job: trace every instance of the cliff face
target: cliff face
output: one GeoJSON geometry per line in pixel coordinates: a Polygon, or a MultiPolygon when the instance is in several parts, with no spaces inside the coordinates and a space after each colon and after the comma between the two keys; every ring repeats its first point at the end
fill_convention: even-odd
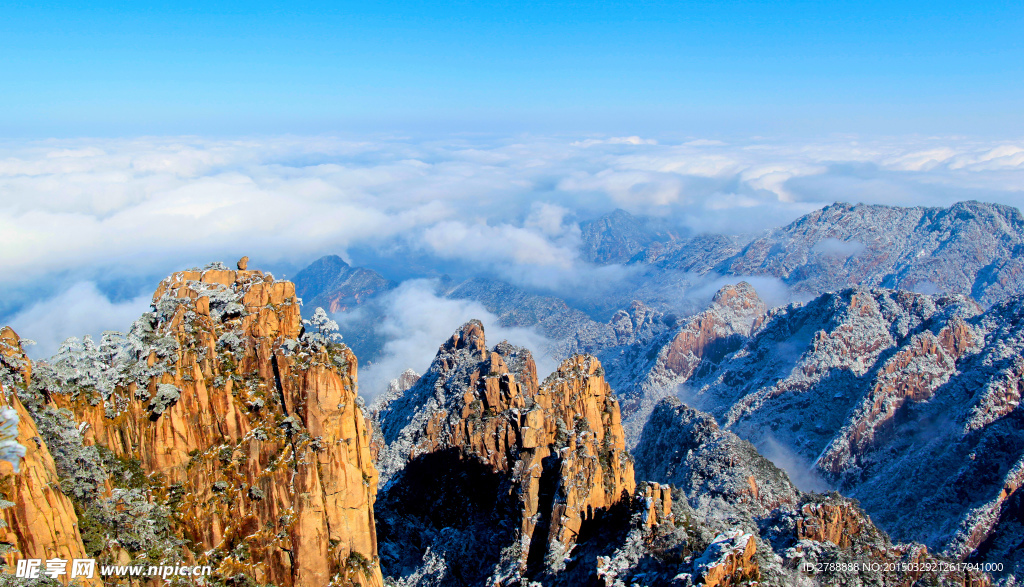
{"type": "Polygon", "coordinates": [[[630,446],[638,441],[640,432],[657,402],[665,396],[675,394],[679,387],[697,374],[710,372],[731,353],[739,349],[762,321],[767,308],[750,283],[741,282],[720,288],[706,309],[667,328],[662,314],[635,301],[629,312],[620,311],[612,320],[619,338],[619,345],[598,353],[608,368],[610,382],[622,398],[624,425],[630,446]]]}
{"type": "MultiPolygon", "coordinates": [[[[653,554],[676,552],[682,554],[675,581],[688,574],[695,585],[742,585],[755,580],[767,585],[841,584],[899,586],[917,584],[988,585],[990,577],[972,570],[939,571],[940,565],[949,566],[952,560],[931,554],[923,545],[894,543],[854,501],[834,493],[824,495],[799,491],[784,472],[758,453],[752,445],[718,426],[710,415],[688,407],[672,397],[659,402],[643,432],[635,454],[638,476],[670,484],[677,499],[672,499],[676,528],[662,527],[647,535],[647,551],[653,554]],[[922,563],[917,567],[901,564],[922,563]]],[[[621,569],[616,578],[628,584],[637,573],[666,573],[656,566],[643,567],[643,556],[634,554],[639,564],[621,569]]]]}
{"type": "Polygon", "coordinates": [[[1015,298],[984,311],[970,298],[933,296],[888,290],[855,289],[824,295],[806,304],[776,309],[748,342],[715,369],[690,381],[690,400],[715,415],[724,426],[762,447],[782,446],[792,462],[802,462],[840,490],[859,500],[872,517],[899,540],[922,540],[933,550],[961,559],[983,555],[1021,571],[1021,556],[1002,547],[989,551],[982,544],[1009,544],[1020,533],[1013,503],[1023,478],[1024,448],[1020,407],[1023,341],[1021,331],[1024,304],[1015,298]]]}
{"type": "Polygon", "coordinates": [[[153,299],[153,310],[136,322],[108,375],[109,390],[78,389],[73,395],[53,394],[53,401],[72,410],[87,427],[86,438],[122,456],[138,458],[144,471],[158,482],[154,492],[170,509],[174,526],[197,561],[215,566],[215,574],[226,577],[242,573],[261,583],[302,586],[344,584],[381,585],[373,514],[377,477],[369,449],[370,434],[356,398],[356,358],[347,347],[333,341],[324,324],[310,324],[305,336],[293,284],[250,270],[228,270],[221,267],[176,273],[161,283],[153,299]]]}
{"type": "Polygon", "coordinates": [[[539,384],[531,353],[503,342],[488,351],[480,322],[464,324],[441,348],[429,370],[413,387],[377,408],[386,445],[381,454],[381,471],[387,483],[382,494],[382,552],[392,557],[388,569],[406,580],[423,569],[419,553],[402,550],[410,539],[408,517],[417,517],[420,530],[440,526],[450,529],[432,542],[432,552],[443,559],[426,582],[444,584],[455,572],[502,582],[559,571],[588,522],[621,505],[627,508],[635,488],[632,463],[626,452],[617,401],[611,395],[598,360],[581,355],[567,360],[544,382],[539,384]],[[449,478],[446,495],[469,501],[446,517],[452,503],[440,504],[430,472],[449,478]],[[486,531],[491,533],[490,546],[472,560],[463,560],[460,553],[474,549],[486,531]]]}
{"type": "MultiPolygon", "coordinates": [[[[19,337],[7,326],[0,330],[0,352],[5,367],[14,367],[6,372],[7,386],[0,384],[0,405],[13,409],[18,413],[17,441],[27,449],[16,474],[9,462],[0,461],[0,490],[13,505],[0,511],[6,526],[0,530],[0,542],[12,545],[17,549],[3,557],[9,569],[14,569],[18,559],[32,558],[44,560],[58,558],[68,561],[87,557],[79,530],[79,522],[72,503],[60,490],[60,484],[54,461],[31,416],[17,395],[16,388],[31,382],[31,363],[22,351],[19,337]]],[[[101,585],[99,579],[95,577],[91,580],[83,580],[90,585],[101,585]]],[[[63,576],[65,584],[70,578],[63,576]]]]}

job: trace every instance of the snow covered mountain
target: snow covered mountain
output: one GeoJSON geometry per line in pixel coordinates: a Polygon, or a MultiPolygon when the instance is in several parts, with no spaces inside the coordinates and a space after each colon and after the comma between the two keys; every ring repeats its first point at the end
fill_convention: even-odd
{"type": "Polygon", "coordinates": [[[710,369],[692,376],[682,394],[688,401],[711,413],[724,427],[755,443],[769,454],[777,453],[796,469],[806,469],[858,500],[880,525],[899,540],[917,540],[950,557],[1002,562],[1020,571],[1023,540],[1014,497],[1024,478],[1024,421],[1020,407],[1023,341],[1024,299],[1014,298],[983,311],[978,304],[965,296],[935,296],[883,289],[850,289],[768,312],[763,324],[741,348],[710,369]]]}
{"type": "Polygon", "coordinates": [[[750,241],[735,254],[736,241],[704,234],[642,255],[643,261],[662,268],[680,268],[702,274],[713,273],[741,276],[764,275],[778,277],[798,292],[817,294],[859,285],[905,289],[929,293],[956,293],[970,295],[986,306],[1024,291],[1024,265],[1020,259],[1024,246],[1024,217],[1018,209],[1008,206],[971,201],[958,203],[948,208],[906,207],[835,203],[750,241]]]}
{"type": "MultiPolygon", "coordinates": [[[[901,563],[947,564],[951,561],[931,554],[922,545],[893,543],[854,502],[837,494],[823,495],[800,492],[783,471],[758,453],[754,446],[718,426],[712,416],[690,409],[671,397],[658,403],[642,433],[634,458],[627,452],[617,401],[611,396],[600,361],[582,354],[566,361],[547,379],[539,383],[530,352],[503,342],[488,350],[480,323],[470,321],[441,346],[430,370],[409,387],[400,383],[368,409],[383,440],[377,458],[382,484],[376,508],[381,561],[387,582],[399,585],[618,585],[737,586],[755,581],[768,585],[817,585],[843,580],[865,585],[904,585],[917,580],[938,581],[940,572],[903,569],[901,563]]],[[[986,584],[982,573],[963,570],[940,574],[947,585],[986,584]]]]}
{"type": "Polygon", "coordinates": [[[638,477],[673,487],[675,512],[684,512],[686,532],[691,543],[701,544],[699,536],[712,537],[704,553],[692,563],[697,571],[715,554],[724,550],[738,556],[742,544],[751,555],[734,562],[730,586],[754,579],[765,585],[888,585],[933,584],[958,585],[987,584],[987,579],[977,572],[907,572],[907,562],[924,563],[920,569],[949,565],[950,560],[930,553],[922,544],[895,542],[877,528],[865,511],[853,500],[836,493],[821,494],[799,491],[784,471],[759,454],[754,446],[719,426],[711,415],[692,409],[674,398],[665,398],[654,409],[634,453],[638,477]],[[726,543],[728,549],[715,549],[716,544],[726,543]]]}

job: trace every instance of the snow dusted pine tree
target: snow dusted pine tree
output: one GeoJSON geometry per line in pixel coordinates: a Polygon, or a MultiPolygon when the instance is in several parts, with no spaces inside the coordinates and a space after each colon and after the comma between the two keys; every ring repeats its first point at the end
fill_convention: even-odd
{"type": "Polygon", "coordinates": [[[303,335],[303,340],[319,346],[341,343],[342,339],[337,322],[331,319],[322,307],[318,307],[311,318],[303,321],[307,328],[303,335]]]}

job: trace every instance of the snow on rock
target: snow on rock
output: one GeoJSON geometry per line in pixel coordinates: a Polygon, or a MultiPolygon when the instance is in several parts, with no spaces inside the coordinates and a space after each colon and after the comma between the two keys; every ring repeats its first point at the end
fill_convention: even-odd
{"type": "Polygon", "coordinates": [[[321,311],[304,328],[293,284],[255,270],[230,270],[218,263],[204,268],[178,272],[161,282],[154,296],[152,310],[143,315],[126,335],[109,334],[98,347],[87,342],[67,344],[47,368],[54,384],[42,391],[44,397],[75,414],[88,443],[105,446],[120,458],[136,458],[158,494],[167,497],[175,531],[189,542],[180,556],[213,566],[221,577],[247,576],[249,581],[279,585],[381,585],[373,512],[377,478],[369,448],[370,435],[356,392],[356,356],[334,336],[332,323],[321,311]]]}
{"type": "MultiPolygon", "coordinates": [[[[807,469],[859,500],[875,520],[899,540],[918,540],[937,551],[962,559],[980,554],[979,546],[996,534],[1006,544],[1005,523],[1015,527],[1012,499],[1019,484],[1012,469],[1024,456],[1024,417],[1019,409],[1024,363],[1023,298],[1012,298],[985,310],[965,296],[927,295],[895,290],[858,288],[825,294],[805,304],[796,304],[770,311],[748,341],[719,364],[690,379],[688,398],[710,412],[727,429],[786,460],[794,475],[807,469]]],[[[1020,569],[1024,556],[1013,552],[999,562],[1020,569]]]]}
{"type": "Polygon", "coordinates": [[[427,372],[410,389],[386,398],[374,406],[386,446],[380,450],[382,553],[397,577],[413,573],[420,563],[414,549],[409,551],[410,531],[429,535],[429,528],[441,525],[445,528],[438,536],[421,536],[463,576],[514,576],[558,573],[587,523],[632,500],[635,486],[631,459],[626,452],[618,405],[603,377],[603,368],[596,358],[581,355],[566,360],[541,384],[530,352],[503,342],[488,350],[480,321],[471,321],[459,329],[441,348],[427,372]]]}

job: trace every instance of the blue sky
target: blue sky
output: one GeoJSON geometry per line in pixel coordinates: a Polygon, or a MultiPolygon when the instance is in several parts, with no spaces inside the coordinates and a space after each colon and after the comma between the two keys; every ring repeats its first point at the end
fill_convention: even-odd
{"type": "Polygon", "coordinates": [[[940,133],[1016,137],[1024,130],[1024,3],[1018,2],[864,2],[357,2],[173,2],[5,3],[0,9],[0,136],[114,136],[152,134],[322,133],[380,131],[561,132],[656,133],[664,136],[702,134],[940,133]]]}

